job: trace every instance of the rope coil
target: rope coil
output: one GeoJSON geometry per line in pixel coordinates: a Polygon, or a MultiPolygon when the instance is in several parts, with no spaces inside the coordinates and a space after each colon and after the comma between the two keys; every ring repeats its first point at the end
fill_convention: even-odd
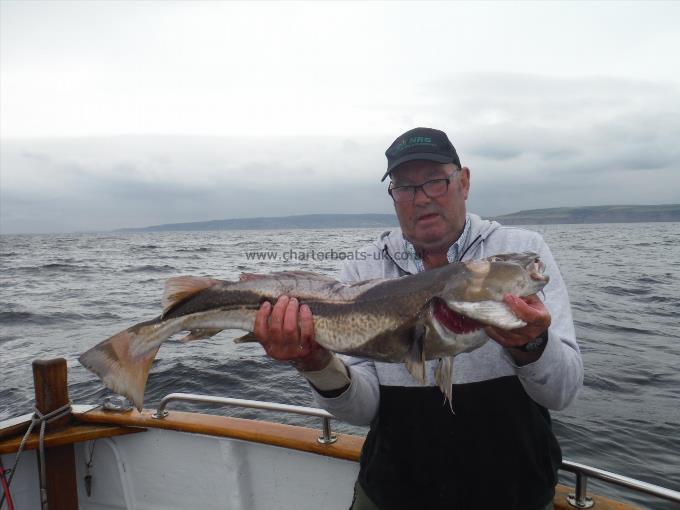
{"type": "MultiPolygon", "coordinates": [[[[63,406],[45,414],[41,413],[37,408],[34,408],[34,413],[29,426],[20,443],[12,468],[4,470],[5,474],[8,472],[6,493],[8,497],[8,501],[12,501],[8,491],[19,463],[20,457],[27,441],[35,426],[40,425],[38,450],[39,456],[40,494],[41,506],[42,510],[48,510],[48,506],[46,484],[46,476],[44,442],[45,429],[47,424],[57,420],[71,413],[71,401],[63,406]]],[[[5,491],[3,491],[2,499],[0,497],[0,510],[2,510],[5,500],[5,491]]]]}

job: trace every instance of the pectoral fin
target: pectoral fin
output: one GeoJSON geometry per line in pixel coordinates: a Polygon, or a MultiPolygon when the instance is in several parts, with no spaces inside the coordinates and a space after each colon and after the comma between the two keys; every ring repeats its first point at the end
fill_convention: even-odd
{"type": "Polygon", "coordinates": [[[452,410],[453,372],[453,357],[439,358],[435,371],[435,382],[445,396],[452,410]]]}
{"type": "Polygon", "coordinates": [[[415,327],[413,338],[413,342],[410,349],[406,355],[405,362],[406,367],[409,372],[419,384],[423,385],[426,384],[427,380],[425,357],[423,346],[423,340],[425,331],[423,326],[415,327]]]}
{"type": "Polygon", "coordinates": [[[182,338],[181,339],[182,342],[186,342],[204,339],[209,338],[221,332],[223,329],[207,329],[201,328],[203,329],[195,329],[190,331],[190,333],[182,338]]]}
{"type": "Polygon", "coordinates": [[[259,341],[254,335],[252,332],[249,332],[244,335],[240,337],[233,339],[234,343],[244,343],[255,342],[259,342],[259,341]]]}

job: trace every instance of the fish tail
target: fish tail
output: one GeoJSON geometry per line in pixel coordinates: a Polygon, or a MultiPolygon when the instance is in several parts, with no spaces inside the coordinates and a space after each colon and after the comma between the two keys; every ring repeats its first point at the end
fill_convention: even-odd
{"type": "Polygon", "coordinates": [[[127,329],[98,344],[84,353],[79,358],[79,362],[89,370],[99,376],[105,386],[116,393],[121,394],[130,399],[138,410],[142,410],[144,399],[144,392],[150,369],[160,346],[173,332],[167,330],[168,328],[158,324],[142,323],[127,329]]]}

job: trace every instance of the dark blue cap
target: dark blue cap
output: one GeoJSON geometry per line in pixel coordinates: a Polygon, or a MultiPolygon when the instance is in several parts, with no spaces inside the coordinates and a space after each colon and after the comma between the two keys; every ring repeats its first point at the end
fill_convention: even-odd
{"type": "Polygon", "coordinates": [[[397,138],[385,152],[388,163],[387,171],[380,181],[384,181],[387,177],[396,167],[405,162],[415,160],[429,160],[444,164],[453,163],[460,167],[460,160],[454,147],[444,132],[436,129],[419,127],[406,132],[397,138]]]}

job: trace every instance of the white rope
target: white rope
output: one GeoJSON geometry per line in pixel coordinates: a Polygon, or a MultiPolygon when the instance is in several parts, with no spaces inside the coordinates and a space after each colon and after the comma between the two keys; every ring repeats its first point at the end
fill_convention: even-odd
{"type": "MultiPolygon", "coordinates": [[[[36,407],[30,424],[26,432],[23,437],[16,455],[14,463],[12,468],[8,470],[9,474],[7,481],[8,488],[9,487],[18,466],[19,460],[28,439],[36,424],[40,424],[39,443],[38,448],[40,472],[40,492],[41,506],[43,510],[48,510],[46,483],[46,479],[44,445],[44,439],[46,424],[68,415],[71,413],[71,401],[69,403],[49,413],[43,415],[36,407]]],[[[2,509],[5,499],[4,493],[0,501],[0,510],[2,509]]]]}

